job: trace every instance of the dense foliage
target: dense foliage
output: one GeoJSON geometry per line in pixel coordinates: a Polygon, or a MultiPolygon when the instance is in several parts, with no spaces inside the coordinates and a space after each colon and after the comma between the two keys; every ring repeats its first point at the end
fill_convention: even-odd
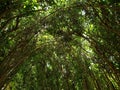
{"type": "Polygon", "coordinates": [[[2,90],[6,89],[7,90],[120,90],[120,4],[119,0],[0,0],[0,89],[2,90]]]}

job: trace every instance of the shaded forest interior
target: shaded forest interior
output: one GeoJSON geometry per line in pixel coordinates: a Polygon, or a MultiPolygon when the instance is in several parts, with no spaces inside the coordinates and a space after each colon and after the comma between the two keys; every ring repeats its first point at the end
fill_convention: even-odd
{"type": "Polygon", "coordinates": [[[0,0],[0,89],[3,90],[120,90],[120,0],[0,0]]]}

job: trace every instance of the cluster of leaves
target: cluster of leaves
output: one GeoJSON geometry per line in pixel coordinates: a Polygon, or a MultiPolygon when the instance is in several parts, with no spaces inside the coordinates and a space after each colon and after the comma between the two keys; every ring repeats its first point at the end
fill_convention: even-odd
{"type": "Polygon", "coordinates": [[[0,9],[0,71],[0,88],[4,90],[6,87],[6,90],[58,90],[105,90],[119,90],[120,88],[120,46],[120,26],[120,22],[119,13],[120,3],[113,0],[108,1],[102,0],[101,1],[97,0],[61,0],[1,0],[0,9]]]}

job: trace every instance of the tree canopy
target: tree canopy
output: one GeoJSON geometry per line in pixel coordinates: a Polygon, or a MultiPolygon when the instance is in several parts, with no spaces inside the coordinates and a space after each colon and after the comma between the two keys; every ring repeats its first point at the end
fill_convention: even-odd
{"type": "Polygon", "coordinates": [[[3,90],[120,90],[120,4],[119,0],[0,0],[0,89],[3,90]]]}

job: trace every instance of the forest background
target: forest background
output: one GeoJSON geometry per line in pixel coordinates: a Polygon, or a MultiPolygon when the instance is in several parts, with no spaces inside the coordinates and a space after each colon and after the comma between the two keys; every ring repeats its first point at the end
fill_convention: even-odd
{"type": "Polygon", "coordinates": [[[3,90],[120,90],[120,4],[119,0],[0,0],[0,89],[3,90]]]}

